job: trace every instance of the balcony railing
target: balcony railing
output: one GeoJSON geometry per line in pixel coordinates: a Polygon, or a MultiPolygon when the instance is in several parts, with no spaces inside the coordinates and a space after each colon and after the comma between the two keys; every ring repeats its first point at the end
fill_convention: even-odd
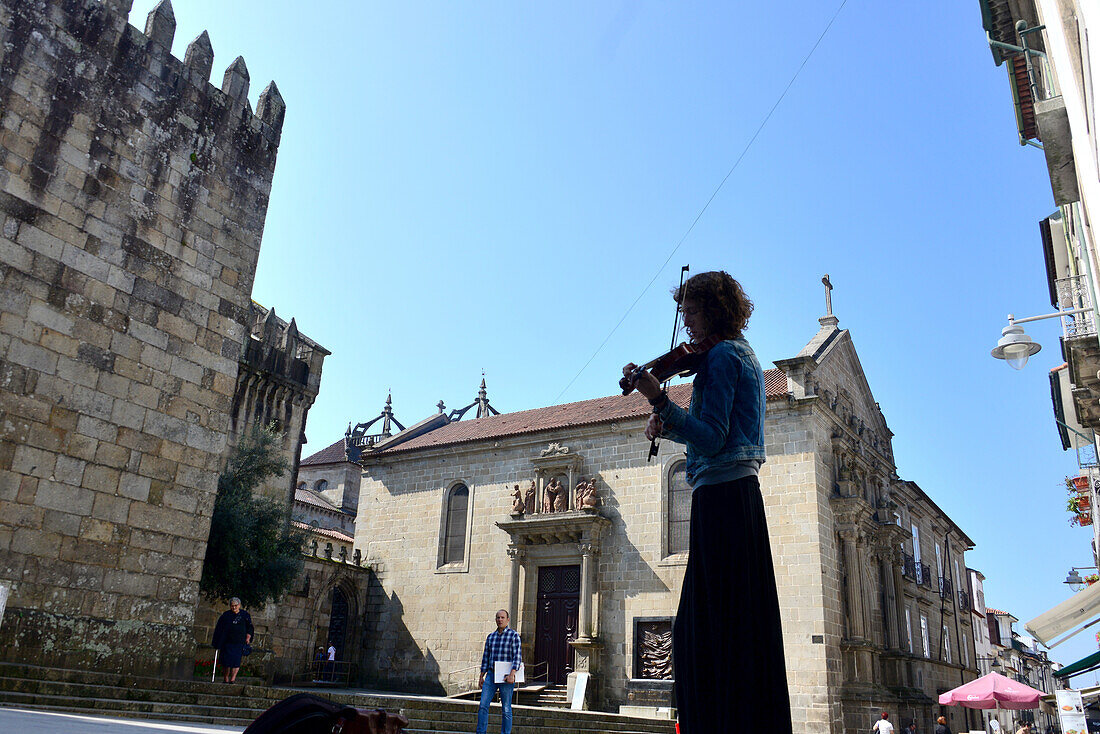
{"type": "Polygon", "coordinates": [[[928,564],[922,563],[917,563],[917,584],[928,589],[932,589],[932,575],[928,564]]]}
{"type": "MultiPolygon", "coordinates": [[[[1085,276],[1071,276],[1071,277],[1056,279],[1055,284],[1059,309],[1064,311],[1092,307],[1088,282],[1085,276]]],[[[1095,336],[1097,332],[1094,314],[1091,310],[1084,312],[1061,317],[1064,338],[1071,339],[1091,336],[1095,336]]]]}
{"type": "Polygon", "coordinates": [[[908,554],[903,554],[903,558],[902,573],[903,577],[916,581],[916,565],[913,556],[908,554]]]}
{"type": "Polygon", "coordinates": [[[959,609],[964,612],[965,612],[970,610],[970,598],[968,592],[959,589],[958,594],[959,609]]]}
{"type": "Polygon", "coordinates": [[[938,585],[940,597],[945,599],[950,598],[953,592],[952,584],[950,579],[945,577],[940,576],[938,579],[938,585]]]}

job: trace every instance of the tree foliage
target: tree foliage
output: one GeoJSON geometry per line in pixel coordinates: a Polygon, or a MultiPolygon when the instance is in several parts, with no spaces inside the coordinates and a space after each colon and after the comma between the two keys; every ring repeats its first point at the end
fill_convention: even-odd
{"type": "Polygon", "coordinates": [[[261,609],[268,603],[277,600],[290,586],[303,566],[301,551],[304,535],[290,527],[287,518],[288,508],[276,501],[256,494],[255,490],[269,478],[284,475],[288,465],[279,452],[280,435],[272,426],[265,428],[255,426],[241,437],[220,477],[200,586],[203,595],[213,601],[239,597],[246,608],[261,609]]]}

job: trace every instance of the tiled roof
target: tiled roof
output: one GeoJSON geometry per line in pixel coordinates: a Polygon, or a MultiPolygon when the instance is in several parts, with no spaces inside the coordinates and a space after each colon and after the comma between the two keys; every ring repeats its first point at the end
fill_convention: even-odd
{"type": "Polygon", "coordinates": [[[338,507],[319,494],[309,489],[296,488],[294,500],[299,502],[335,512],[343,512],[338,507]]]}
{"type": "Polygon", "coordinates": [[[301,460],[299,466],[319,465],[326,464],[344,463],[347,461],[345,453],[345,446],[344,439],[342,438],[336,442],[316,453],[306,458],[301,460]]]}
{"type": "Polygon", "coordinates": [[[292,521],[292,525],[297,528],[304,530],[323,537],[330,538],[348,543],[353,543],[355,538],[337,530],[327,529],[315,527],[300,521],[292,521]]]}
{"type": "MultiPolygon", "coordinates": [[[[457,421],[400,444],[390,449],[377,452],[373,455],[388,455],[422,448],[444,446],[584,425],[591,425],[644,417],[652,410],[645,398],[636,392],[628,396],[617,395],[543,408],[491,416],[470,421],[457,421]]],[[[788,391],[785,373],[777,369],[765,371],[766,397],[770,399],[786,395],[788,391]]],[[[668,387],[669,397],[684,408],[689,404],[692,386],[689,382],[668,387]]]]}
{"type": "Polygon", "coordinates": [[[1008,616],[1015,616],[1007,612],[992,608],[986,607],[986,613],[988,614],[1008,616]]]}

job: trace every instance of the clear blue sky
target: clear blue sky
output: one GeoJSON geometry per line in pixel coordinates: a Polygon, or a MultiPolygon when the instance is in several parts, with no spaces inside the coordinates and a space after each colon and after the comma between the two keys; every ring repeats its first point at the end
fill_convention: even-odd
{"type": "MultiPolygon", "coordinates": [[[[899,475],[919,483],[978,545],[966,562],[987,574],[987,602],[1026,621],[1070,594],[1062,582],[1069,567],[1090,565],[1090,532],[1068,526],[1062,477],[1076,470],[1073,456],[1059,449],[1046,372],[1061,363],[1056,320],[1027,326],[1044,350],[1020,373],[988,356],[1010,311],[1021,317],[1050,312],[1037,221],[1055,211],[1041,151],[1018,145],[1007,77],[986,48],[977,1],[916,3],[849,2],[761,134],[668,266],[658,270],[743,150],[840,3],[609,2],[332,3],[178,1],[175,56],[205,28],[215,49],[215,84],[236,56],[244,55],[252,78],[251,100],[274,78],[288,107],[253,297],[332,351],[309,421],[307,455],[342,437],[347,424],[373,418],[392,389],[396,416],[408,425],[434,412],[438,399],[455,409],[473,401],[484,369],[493,406],[506,412],[613,394],[621,364],[650,358],[668,347],[678,267],[728,270],[742,281],[758,307],[746,334],[765,363],[792,356],[814,335],[824,308],[820,277],[830,273],[841,327],[850,330],[872,389],[892,430],[899,475]],[[654,276],[654,284],[571,387],[563,391],[654,276]]],[[[1088,632],[1051,653],[1066,664],[1097,648],[1088,632]]],[[[137,0],[130,20],[142,29],[152,1],[137,0]]]]}

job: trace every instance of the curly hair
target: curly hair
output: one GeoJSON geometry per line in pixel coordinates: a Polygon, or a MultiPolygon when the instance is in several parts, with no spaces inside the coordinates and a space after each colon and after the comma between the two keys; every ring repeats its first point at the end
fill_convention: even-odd
{"type": "Polygon", "coordinates": [[[698,274],[690,278],[679,288],[673,289],[672,294],[675,301],[682,305],[685,300],[691,300],[701,308],[709,333],[718,335],[724,339],[739,338],[746,328],[754,307],[741,285],[725,271],[711,271],[698,274]]]}

